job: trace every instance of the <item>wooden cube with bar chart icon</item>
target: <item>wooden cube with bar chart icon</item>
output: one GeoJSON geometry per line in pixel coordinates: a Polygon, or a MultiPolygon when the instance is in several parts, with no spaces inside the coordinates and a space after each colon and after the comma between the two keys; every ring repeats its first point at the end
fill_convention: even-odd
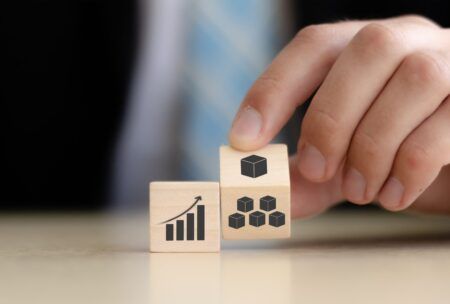
{"type": "Polygon", "coordinates": [[[269,239],[290,237],[290,181],[287,149],[286,145],[278,144],[273,144],[256,151],[249,152],[239,151],[227,146],[221,146],[220,151],[220,186],[221,200],[222,234],[225,239],[269,239]]]}
{"type": "Polygon", "coordinates": [[[155,252],[215,252],[220,250],[220,223],[219,184],[216,182],[152,182],[150,185],[150,251],[155,252]]]}

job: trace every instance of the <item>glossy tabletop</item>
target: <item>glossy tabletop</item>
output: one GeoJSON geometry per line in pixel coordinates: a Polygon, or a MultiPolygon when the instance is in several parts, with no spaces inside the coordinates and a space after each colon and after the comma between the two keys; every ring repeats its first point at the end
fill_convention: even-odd
{"type": "Polygon", "coordinates": [[[290,240],[274,241],[222,241],[222,251],[218,253],[169,254],[148,252],[148,214],[110,215],[106,214],[0,215],[0,304],[23,303],[268,303],[450,303],[450,217],[426,217],[378,212],[331,212],[312,219],[293,222],[293,236],[290,240]]]}

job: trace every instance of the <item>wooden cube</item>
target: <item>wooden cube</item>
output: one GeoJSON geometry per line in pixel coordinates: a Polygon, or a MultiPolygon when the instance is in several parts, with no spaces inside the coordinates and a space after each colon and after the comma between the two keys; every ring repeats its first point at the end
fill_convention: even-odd
{"type": "Polygon", "coordinates": [[[150,251],[155,252],[215,252],[220,250],[220,225],[219,184],[216,182],[152,182],[150,185],[150,251]]]}
{"type": "Polygon", "coordinates": [[[224,239],[263,239],[286,238],[290,237],[290,180],[287,147],[281,144],[273,144],[256,151],[248,152],[239,151],[227,146],[221,146],[220,151],[220,185],[222,228],[222,234],[224,239]],[[245,212],[242,201],[245,197],[246,201],[252,200],[254,202],[251,212],[245,212]]]}

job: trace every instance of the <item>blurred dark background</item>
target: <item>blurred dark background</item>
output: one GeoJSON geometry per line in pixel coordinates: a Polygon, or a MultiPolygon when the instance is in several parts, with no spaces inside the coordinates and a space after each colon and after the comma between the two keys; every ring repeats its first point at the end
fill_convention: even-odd
{"type": "MultiPolygon", "coordinates": [[[[2,146],[0,153],[1,190],[0,195],[0,210],[91,210],[107,207],[110,199],[113,153],[128,103],[130,84],[135,67],[138,50],[139,27],[143,24],[138,22],[143,1],[113,0],[25,0],[21,1],[4,1],[0,6],[0,17],[1,45],[0,50],[2,82],[1,86],[0,135],[2,146]]],[[[391,0],[359,1],[301,0],[287,2],[290,22],[286,40],[304,25],[347,19],[383,18],[404,14],[420,14],[428,17],[447,28],[450,24],[450,1],[391,0]]],[[[295,127],[289,136],[295,140],[295,127]]]]}
{"type": "Polygon", "coordinates": [[[136,42],[136,4],[132,1],[69,1],[8,1],[7,5],[3,4],[0,14],[2,36],[1,61],[3,83],[1,91],[2,106],[0,114],[2,148],[0,164],[3,189],[0,197],[2,209],[48,209],[97,208],[103,206],[111,153],[125,104],[136,42]]]}

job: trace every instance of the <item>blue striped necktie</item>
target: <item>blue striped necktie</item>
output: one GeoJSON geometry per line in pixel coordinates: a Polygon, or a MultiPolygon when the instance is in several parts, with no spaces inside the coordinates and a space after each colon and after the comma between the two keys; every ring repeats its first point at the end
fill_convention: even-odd
{"type": "Polygon", "coordinates": [[[272,59],[279,44],[279,11],[277,5],[278,1],[266,0],[191,0],[192,4],[189,10],[190,24],[187,35],[187,55],[183,71],[182,84],[182,99],[183,111],[181,125],[179,162],[181,170],[181,177],[187,179],[218,180],[218,146],[227,143],[227,133],[230,127],[235,113],[246,92],[252,83],[272,59]]]}

